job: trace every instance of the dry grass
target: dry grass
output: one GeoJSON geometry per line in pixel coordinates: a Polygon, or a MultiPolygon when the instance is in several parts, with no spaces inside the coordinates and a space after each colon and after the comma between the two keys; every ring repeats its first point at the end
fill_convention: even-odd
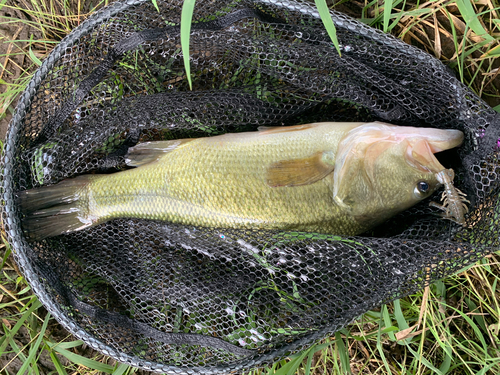
{"type": "MultiPolygon", "coordinates": [[[[330,344],[316,347],[301,358],[277,365],[257,373],[342,374],[350,372],[354,374],[500,374],[500,293],[497,288],[500,272],[499,255],[492,255],[463,272],[432,285],[425,293],[421,292],[368,313],[332,338],[330,344]]],[[[500,36],[499,5],[495,0],[461,1],[385,1],[392,6],[385,9],[383,1],[335,1],[335,8],[394,35],[435,55],[456,72],[457,76],[493,107],[500,109],[499,42],[500,36]]],[[[101,373],[130,374],[135,369],[117,365],[107,358],[87,349],[82,343],[74,340],[50,317],[31,294],[28,285],[15,266],[7,242],[0,243],[0,308],[4,334],[0,339],[0,372],[10,373],[30,369],[34,372],[68,374],[101,373]],[[30,350],[38,354],[30,358],[30,350]]],[[[16,97],[23,89],[30,75],[58,42],[105,2],[46,0],[10,0],[3,6],[0,26],[9,32],[3,33],[3,49],[0,58],[0,106],[5,116],[12,110],[16,97]]]]}

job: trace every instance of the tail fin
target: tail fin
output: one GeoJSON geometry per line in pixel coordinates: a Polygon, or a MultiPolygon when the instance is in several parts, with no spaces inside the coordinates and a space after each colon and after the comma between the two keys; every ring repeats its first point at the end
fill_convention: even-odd
{"type": "Polygon", "coordinates": [[[97,223],[89,218],[86,212],[86,207],[82,207],[82,198],[86,200],[86,187],[89,182],[89,176],[80,176],[73,179],[65,180],[56,185],[46,186],[24,191],[18,193],[18,202],[22,212],[25,216],[22,222],[23,229],[27,237],[31,240],[39,240],[61,234],[80,230],[97,223]]]}

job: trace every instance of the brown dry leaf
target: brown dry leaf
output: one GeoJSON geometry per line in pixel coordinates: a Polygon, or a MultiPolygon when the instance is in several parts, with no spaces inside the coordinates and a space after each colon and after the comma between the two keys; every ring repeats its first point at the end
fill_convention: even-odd
{"type": "Polygon", "coordinates": [[[488,8],[490,9],[492,14],[495,19],[498,19],[499,17],[499,16],[496,10],[498,9],[492,2],[491,0],[482,0],[486,3],[487,3],[488,8]]]}
{"type": "Polygon", "coordinates": [[[361,341],[357,341],[357,340],[355,341],[357,345],[358,346],[365,357],[367,359],[371,358],[370,357],[370,355],[366,348],[362,343],[361,341]]]}
{"type": "MultiPolygon", "coordinates": [[[[438,1],[432,1],[424,3],[417,7],[416,9],[420,9],[429,8],[433,9],[435,11],[433,13],[427,14],[423,17],[431,16],[429,15],[435,14],[435,12],[441,10],[443,6],[442,4],[443,4],[445,0],[440,0],[438,1]]],[[[420,17],[410,16],[403,16],[400,21],[401,23],[405,23],[409,21],[414,18],[418,18],[420,17]]]]}
{"type": "MultiPolygon", "coordinates": [[[[492,76],[492,78],[484,85],[486,86],[490,85],[499,75],[500,71],[499,68],[496,68],[487,73],[483,73],[484,76],[492,76]]],[[[487,255],[486,257],[488,257],[487,255]]]]}
{"type": "Polygon", "coordinates": [[[496,55],[494,54],[500,52],[500,45],[498,45],[490,49],[482,55],[478,58],[480,59],[487,58],[495,58],[496,55]]]}
{"type": "MultiPolygon", "coordinates": [[[[425,44],[416,34],[411,31],[409,31],[408,30],[407,35],[412,38],[419,43],[423,45],[425,45],[425,44]]],[[[421,32],[420,30],[416,30],[419,31],[420,34],[421,32]]],[[[412,42],[408,43],[411,44],[411,43],[412,42]]]]}
{"type": "MultiPolygon", "coordinates": [[[[464,34],[466,30],[466,23],[465,23],[460,19],[454,15],[450,12],[446,13],[444,10],[440,10],[442,11],[444,15],[451,18],[454,26],[456,30],[460,31],[461,34],[464,34]]],[[[468,36],[473,42],[478,43],[484,41],[484,38],[481,37],[476,35],[477,34],[472,34],[471,29],[468,29],[468,33],[467,31],[468,36]]]]}
{"type": "Polygon", "coordinates": [[[426,33],[425,29],[422,24],[423,22],[422,23],[417,25],[413,26],[413,30],[415,31],[422,36],[425,40],[425,42],[420,39],[421,38],[417,38],[415,39],[424,45],[424,46],[431,47],[432,49],[432,44],[431,39],[427,33],[426,33]]]}
{"type": "Polygon", "coordinates": [[[3,319],[2,317],[2,321],[6,327],[10,330],[12,327],[10,323],[7,319],[3,319]]]}
{"type": "Polygon", "coordinates": [[[448,13],[443,10],[441,10],[442,12],[445,16],[449,16],[451,19],[456,30],[457,29],[462,34],[464,34],[465,33],[466,25],[464,22],[450,12],[448,12],[448,13]]]}
{"type": "MultiPolygon", "coordinates": [[[[417,328],[419,328],[422,321],[427,307],[427,303],[430,289],[428,285],[424,290],[421,307],[418,320],[416,324],[417,328]]],[[[429,276],[426,277],[429,278],[429,276]]]]}
{"type": "Polygon", "coordinates": [[[435,56],[439,59],[441,56],[441,51],[442,53],[441,46],[441,35],[440,30],[435,12],[433,15],[434,21],[434,31],[435,35],[434,40],[434,50],[435,56]]]}
{"type": "MultiPolygon", "coordinates": [[[[415,325],[413,326],[395,333],[395,337],[397,341],[403,340],[407,338],[409,338],[411,333],[416,327],[415,325]]],[[[412,337],[415,335],[410,336],[412,337]]]]}

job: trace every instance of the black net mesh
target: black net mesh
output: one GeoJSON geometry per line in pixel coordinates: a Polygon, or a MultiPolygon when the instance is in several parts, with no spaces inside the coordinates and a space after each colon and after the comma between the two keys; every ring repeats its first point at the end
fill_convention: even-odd
{"type": "Polygon", "coordinates": [[[341,58],[329,38],[313,5],[303,1],[197,1],[191,37],[192,92],[186,80],[179,35],[182,0],[158,1],[159,13],[149,1],[118,2],[93,16],[66,38],[44,62],[22,97],[10,127],[3,160],[2,190],[3,222],[17,260],[40,300],[67,329],[96,349],[123,362],[157,371],[218,373],[259,366],[299,350],[342,327],[367,310],[406,295],[460,269],[498,247],[498,144],[500,120],[493,110],[457,80],[447,68],[426,53],[342,15],[332,12],[341,46],[341,58]],[[444,153],[439,160],[456,171],[455,185],[467,194],[471,202],[465,227],[437,217],[426,201],[362,236],[348,238],[316,234],[186,227],[164,222],[118,219],[90,229],[34,242],[27,241],[21,229],[21,214],[15,199],[17,192],[85,173],[114,172],[124,167],[124,155],[129,147],[143,141],[196,137],[251,130],[261,126],[338,121],[385,121],[395,124],[463,130],[466,138],[462,147],[444,153]]]}

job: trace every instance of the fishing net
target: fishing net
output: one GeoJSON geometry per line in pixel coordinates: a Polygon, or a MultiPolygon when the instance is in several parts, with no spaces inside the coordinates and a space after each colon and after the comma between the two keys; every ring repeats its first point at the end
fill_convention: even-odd
{"type": "Polygon", "coordinates": [[[19,265],[42,303],[65,328],[92,347],[120,361],[160,372],[191,373],[220,373],[256,367],[294,353],[335,332],[366,311],[413,292],[470,264],[498,247],[499,181],[498,143],[500,121],[493,110],[457,80],[445,66],[426,53],[341,14],[332,12],[342,55],[334,48],[314,6],[305,1],[225,0],[196,2],[193,18],[190,62],[193,87],[189,90],[180,45],[181,0],[158,1],[159,12],[150,1],[133,0],[116,3],[92,16],[62,41],[40,67],[21,98],[5,144],[1,176],[2,219],[19,265]],[[462,147],[439,154],[441,163],[456,170],[455,185],[469,196],[471,203],[464,227],[439,217],[426,201],[362,236],[346,237],[317,234],[190,227],[155,221],[120,219],[90,229],[33,242],[26,239],[21,226],[22,215],[16,203],[16,192],[87,173],[106,173],[125,169],[124,155],[129,147],[144,141],[206,136],[256,129],[260,126],[291,125],[322,121],[372,121],[377,120],[395,124],[463,130],[466,138],[462,147]]]}

